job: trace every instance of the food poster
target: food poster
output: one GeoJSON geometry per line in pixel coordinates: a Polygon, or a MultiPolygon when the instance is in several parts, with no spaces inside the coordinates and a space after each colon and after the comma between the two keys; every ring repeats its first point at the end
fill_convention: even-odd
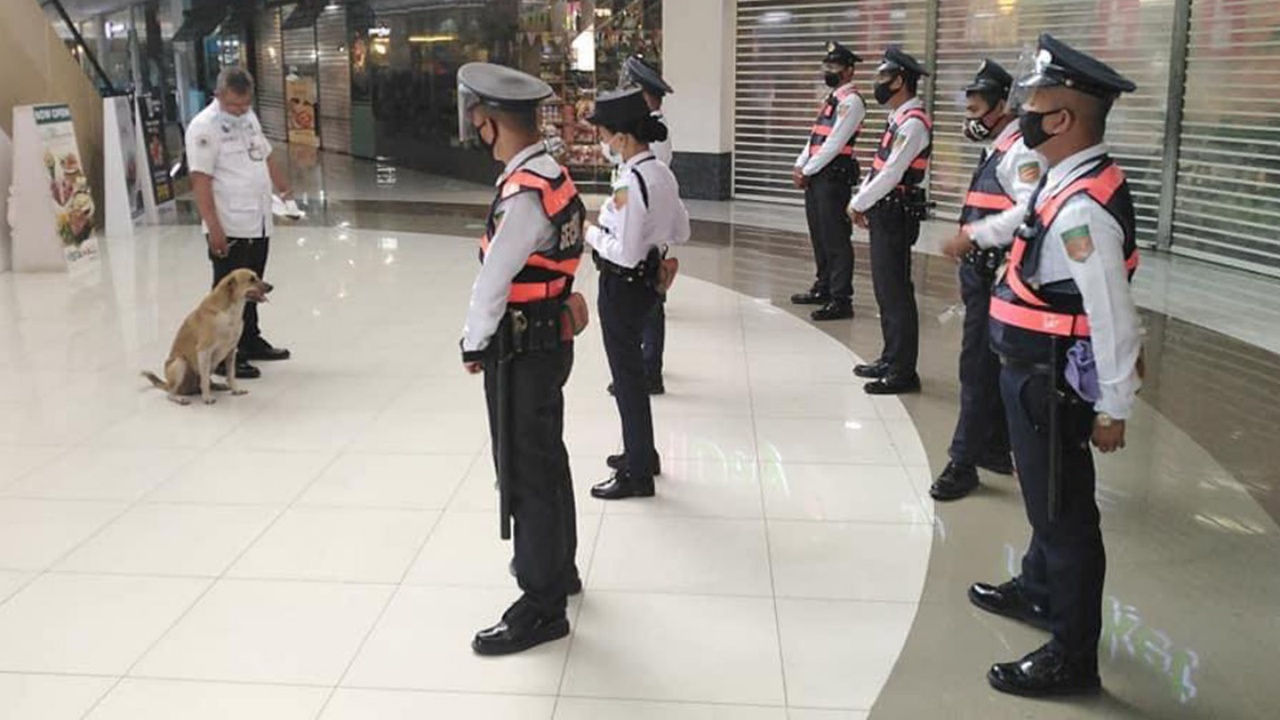
{"type": "Polygon", "coordinates": [[[34,113],[37,135],[43,148],[43,163],[49,185],[55,218],[55,227],[69,263],[97,254],[97,243],[92,237],[95,205],[80,157],[70,110],[67,105],[35,106],[34,113]]]}
{"type": "Polygon", "coordinates": [[[318,147],[320,143],[317,127],[317,79],[313,76],[291,73],[286,79],[288,142],[318,147]]]}
{"type": "Polygon", "coordinates": [[[138,99],[150,178],[156,205],[160,206],[174,199],[174,191],[169,169],[170,160],[164,136],[163,110],[161,102],[154,97],[143,96],[138,99]]]}

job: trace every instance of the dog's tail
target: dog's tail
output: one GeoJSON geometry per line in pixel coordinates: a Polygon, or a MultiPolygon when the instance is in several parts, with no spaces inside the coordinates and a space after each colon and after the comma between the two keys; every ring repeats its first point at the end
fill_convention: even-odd
{"type": "Polygon", "coordinates": [[[142,371],[141,376],[149,381],[154,386],[159,389],[167,391],[169,390],[167,383],[150,371],[142,371]]]}

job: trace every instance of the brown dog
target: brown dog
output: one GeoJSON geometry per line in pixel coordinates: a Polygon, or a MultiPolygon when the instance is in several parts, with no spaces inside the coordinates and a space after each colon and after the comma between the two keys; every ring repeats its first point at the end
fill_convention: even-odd
{"type": "Polygon", "coordinates": [[[236,354],[243,327],[243,313],[246,302],[265,302],[273,287],[259,278],[256,273],[248,269],[237,269],[225,277],[184,321],[174,340],[170,354],[165,364],[165,381],[148,371],[142,373],[155,387],[166,390],[170,400],[183,405],[190,404],[188,397],[199,392],[205,404],[214,404],[213,389],[230,389],[233,395],[244,395],[247,391],[238,388],[235,375],[236,354]],[[213,385],[211,378],[214,368],[225,361],[227,388],[213,385]]]}

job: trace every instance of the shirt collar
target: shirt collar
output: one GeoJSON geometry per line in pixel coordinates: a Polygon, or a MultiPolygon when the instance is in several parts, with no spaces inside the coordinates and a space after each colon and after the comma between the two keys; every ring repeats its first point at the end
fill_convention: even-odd
{"type": "Polygon", "coordinates": [[[1049,170],[1045,186],[1047,190],[1055,190],[1085,166],[1090,164],[1107,153],[1109,149],[1105,143],[1100,143],[1070,156],[1059,163],[1049,170]]]}
{"type": "Polygon", "coordinates": [[[495,183],[496,186],[500,186],[505,183],[507,179],[534,156],[545,151],[545,146],[543,142],[538,142],[527,147],[515,155],[507,164],[502,174],[495,183]]]}
{"type": "Polygon", "coordinates": [[[1020,132],[1019,124],[1016,120],[1008,123],[1005,127],[991,142],[991,147],[993,148],[999,145],[1015,133],[1020,132]]]}
{"type": "Polygon", "coordinates": [[[643,151],[635,155],[623,164],[623,169],[629,170],[636,166],[638,163],[646,158],[656,157],[652,151],[643,151]]]}
{"type": "Polygon", "coordinates": [[[899,120],[903,118],[906,113],[914,109],[922,109],[924,105],[922,100],[918,97],[913,97],[902,104],[893,114],[894,119],[899,120]]]}

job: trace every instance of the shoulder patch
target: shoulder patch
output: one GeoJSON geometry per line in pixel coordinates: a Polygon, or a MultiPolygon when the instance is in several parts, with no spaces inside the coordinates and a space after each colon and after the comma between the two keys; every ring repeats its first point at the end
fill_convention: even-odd
{"type": "Polygon", "coordinates": [[[1038,162],[1030,161],[1032,162],[1026,162],[1018,166],[1018,176],[1021,181],[1025,183],[1031,183],[1038,182],[1041,176],[1041,168],[1038,162]]]}
{"type": "Polygon", "coordinates": [[[199,148],[203,149],[208,148],[211,144],[211,138],[206,134],[202,134],[196,137],[196,143],[199,148]]]}
{"type": "Polygon", "coordinates": [[[613,195],[613,201],[616,208],[620,210],[626,207],[628,196],[628,190],[626,186],[615,188],[613,195]]]}
{"type": "Polygon", "coordinates": [[[1094,244],[1091,237],[1089,225],[1082,225],[1065,231],[1061,235],[1068,257],[1075,262],[1084,262],[1094,253],[1094,244]]]}
{"type": "Polygon", "coordinates": [[[843,118],[849,114],[850,108],[847,104],[842,104],[838,107],[837,114],[838,118],[843,118]]]}
{"type": "Polygon", "coordinates": [[[896,134],[893,145],[895,150],[900,149],[905,145],[908,139],[905,133],[900,132],[896,134]]]}

